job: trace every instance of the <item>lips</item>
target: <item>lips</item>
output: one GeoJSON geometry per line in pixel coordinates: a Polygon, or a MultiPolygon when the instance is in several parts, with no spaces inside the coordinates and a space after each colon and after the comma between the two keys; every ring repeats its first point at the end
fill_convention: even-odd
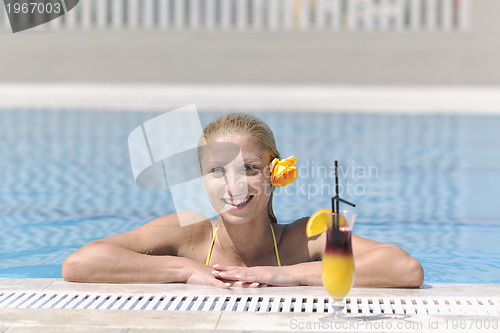
{"type": "Polygon", "coordinates": [[[253,195],[242,198],[236,198],[232,197],[227,199],[225,198],[221,198],[221,199],[225,204],[240,208],[244,207],[253,197],[253,195]]]}

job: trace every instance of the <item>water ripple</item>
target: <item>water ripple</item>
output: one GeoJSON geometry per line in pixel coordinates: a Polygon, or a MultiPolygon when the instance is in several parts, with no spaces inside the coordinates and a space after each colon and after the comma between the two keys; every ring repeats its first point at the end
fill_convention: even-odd
{"type": "MultiPolygon", "coordinates": [[[[497,198],[500,179],[500,116],[413,115],[407,116],[384,114],[272,112],[257,113],[273,129],[282,156],[297,155],[300,178],[284,192],[276,193],[274,206],[280,223],[286,223],[329,206],[333,188],[332,174],[320,172],[331,167],[334,160],[339,160],[346,174],[341,177],[344,197],[358,205],[359,219],[354,229],[357,234],[380,241],[396,243],[420,260],[424,265],[427,282],[461,282],[500,283],[499,267],[500,247],[497,241],[500,223],[500,207],[493,198],[497,198]],[[371,166],[373,173],[359,173],[359,167],[367,171],[371,166]]],[[[2,227],[2,240],[0,244],[0,277],[59,277],[61,263],[67,255],[88,241],[133,229],[156,217],[174,212],[169,191],[146,191],[135,186],[128,158],[127,137],[133,129],[160,112],[86,112],[82,110],[27,110],[0,110],[0,220],[2,227]]],[[[229,109],[199,114],[203,125],[229,109]]]]}

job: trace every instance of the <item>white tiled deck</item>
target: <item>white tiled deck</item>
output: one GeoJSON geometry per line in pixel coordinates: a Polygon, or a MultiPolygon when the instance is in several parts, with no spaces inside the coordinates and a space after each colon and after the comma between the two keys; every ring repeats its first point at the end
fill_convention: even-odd
{"type": "MultiPolygon", "coordinates": [[[[500,312],[493,310],[490,314],[480,315],[471,315],[466,311],[462,314],[431,314],[424,312],[396,314],[373,313],[361,311],[361,304],[359,313],[348,315],[357,319],[352,323],[334,326],[321,325],[318,319],[326,316],[326,313],[310,312],[291,312],[215,311],[185,311],[111,310],[105,309],[91,310],[32,308],[23,309],[8,307],[0,308],[0,333],[25,332],[123,332],[196,331],[238,332],[273,331],[355,331],[378,332],[413,332],[478,331],[498,331],[500,323],[500,312]]],[[[323,288],[317,287],[271,287],[256,289],[235,288],[231,290],[222,290],[218,288],[180,284],[137,285],[115,284],[91,284],[69,283],[59,279],[0,279],[0,294],[16,291],[65,294],[71,293],[117,295],[177,295],[190,296],[195,295],[252,298],[256,300],[266,299],[266,296],[285,299],[290,296],[321,299],[328,296],[323,288]]],[[[450,300],[487,299],[494,304],[493,309],[497,308],[500,303],[500,285],[440,284],[425,284],[419,289],[362,289],[354,288],[349,295],[350,299],[366,300],[366,298],[377,300],[387,299],[394,300],[406,299],[416,300],[416,304],[425,299],[450,300]]]]}

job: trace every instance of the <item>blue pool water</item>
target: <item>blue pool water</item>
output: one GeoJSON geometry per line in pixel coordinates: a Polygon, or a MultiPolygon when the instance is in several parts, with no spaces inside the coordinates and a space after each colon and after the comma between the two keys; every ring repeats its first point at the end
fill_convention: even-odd
{"type": "MultiPolygon", "coordinates": [[[[426,283],[500,283],[500,206],[498,202],[500,179],[500,116],[428,115],[417,116],[381,114],[252,112],[266,121],[274,131],[282,156],[298,156],[299,178],[295,183],[277,192],[274,206],[280,223],[286,223],[328,206],[332,192],[331,165],[335,159],[340,161],[344,198],[357,203],[358,217],[354,233],[379,241],[396,243],[420,260],[424,267],[426,283]]],[[[61,263],[68,255],[89,241],[135,228],[156,217],[173,212],[173,205],[168,191],[143,190],[135,185],[129,163],[127,137],[133,129],[160,112],[88,112],[73,110],[1,110],[0,118],[0,277],[10,278],[29,277],[60,277],[61,263]]],[[[203,126],[225,111],[200,113],[203,126]]]]}

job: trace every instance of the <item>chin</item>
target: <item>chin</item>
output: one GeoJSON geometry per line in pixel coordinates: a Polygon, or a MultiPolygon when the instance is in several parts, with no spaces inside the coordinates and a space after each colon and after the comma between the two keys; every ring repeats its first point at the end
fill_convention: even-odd
{"type": "Polygon", "coordinates": [[[235,215],[228,211],[225,212],[219,215],[220,219],[225,223],[233,224],[237,225],[238,224],[243,224],[250,221],[251,217],[245,214],[244,216],[240,215],[235,215]]]}

